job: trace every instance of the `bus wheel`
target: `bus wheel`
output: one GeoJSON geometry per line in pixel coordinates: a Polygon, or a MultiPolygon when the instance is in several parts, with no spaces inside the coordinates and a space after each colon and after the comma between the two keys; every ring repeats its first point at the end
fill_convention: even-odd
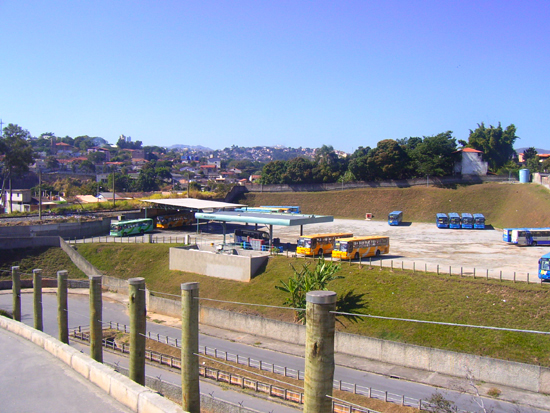
{"type": "Polygon", "coordinates": [[[533,241],[532,245],[535,246],[537,246],[537,242],[535,241],[533,241]]]}
{"type": "Polygon", "coordinates": [[[381,253],[379,249],[378,251],[377,249],[376,254],[377,257],[380,256],[381,253]]]}
{"type": "Polygon", "coordinates": [[[356,252],[354,258],[356,260],[360,259],[359,258],[359,256],[358,252],[356,252]]]}
{"type": "Polygon", "coordinates": [[[142,228],[140,231],[140,235],[144,235],[144,231],[142,228]]]}
{"type": "Polygon", "coordinates": [[[323,256],[324,255],[323,250],[324,249],[319,249],[318,254],[320,255],[318,256],[323,256]]]}

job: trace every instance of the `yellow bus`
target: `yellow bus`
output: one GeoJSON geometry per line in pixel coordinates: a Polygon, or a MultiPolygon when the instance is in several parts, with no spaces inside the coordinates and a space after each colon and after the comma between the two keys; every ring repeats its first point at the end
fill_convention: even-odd
{"type": "Polygon", "coordinates": [[[336,239],[353,237],[353,233],[329,233],[325,234],[303,235],[297,242],[297,248],[296,250],[297,254],[302,254],[308,256],[321,256],[327,253],[331,253],[334,247],[336,239]]]}
{"type": "Polygon", "coordinates": [[[185,211],[187,212],[182,212],[174,214],[168,215],[158,216],[156,226],[158,228],[167,229],[172,228],[179,227],[192,224],[194,221],[194,213],[190,211],[185,211]]]}
{"type": "Polygon", "coordinates": [[[373,256],[378,256],[381,254],[385,254],[389,253],[390,242],[389,241],[389,237],[385,236],[363,236],[359,237],[341,238],[336,240],[335,246],[332,252],[332,258],[339,258],[343,260],[356,259],[373,256]]]}

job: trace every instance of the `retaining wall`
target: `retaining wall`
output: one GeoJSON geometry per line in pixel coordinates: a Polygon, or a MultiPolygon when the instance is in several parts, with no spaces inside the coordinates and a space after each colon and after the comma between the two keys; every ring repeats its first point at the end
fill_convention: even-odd
{"type": "MultiPolygon", "coordinates": [[[[335,352],[375,360],[390,364],[420,369],[452,376],[465,378],[469,371],[478,380],[546,394],[550,394],[550,369],[545,367],[484,357],[372,338],[358,335],[336,332],[335,343],[335,352]]],[[[201,324],[260,336],[280,340],[282,336],[285,341],[305,346],[305,326],[224,310],[201,306],[199,314],[201,324]]],[[[181,318],[181,305],[179,301],[150,296],[148,306],[150,311],[181,318]]]]}
{"type": "Polygon", "coordinates": [[[0,250],[11,249],[31,248],[44,247],[59,247],[59,237],[57,236],[32,237],[28,235],[20,236],[12,235],[8,238],[9,237],[3,237],[0,233],[0,250]]]}
{"type": "MultiPolygon", "coordinates": [[[[499,182],[511,180],[508,176],[499,176],[489,175],[485,176],[469,175],[457,176],[419,178],[406,180],[395,180],[360,182],[334,183],[320,184],[270,184],[266,185],[250,183],[244,185],[234,186],[225,198],[225,202],[232,202],[242,194],[248,192],[313,192],[330,191],[363,188],[392,188],[390,187],[405,188],[415,186],[443,186],[457,184],[478,184],[486,182],[499,182]]],[[[517,181],[516,176],[511,179],[517,181]]]]}
{"type": "Polygon", "coordinates": [[[257,272],[268,260],[268,255],[252,257],[250,256],[219,254],[209,251],[201,251],[193,249],[183,248],[170,248],[169,269],[190,272],[198,274],[244,282],[249,282],[257,272]]]}
{"type": "MultiPolygon", "coordinates": [[[[114,217],[105,217],[95,221],[54,223],[56,222],[38,225],[0,226],[0,237],[8,237],[12,238],[33,237],[60,236],[64,238],[82,238],[109,234],[110,225],[114,217]]],[[[143,212],[125,213],[126,219],[133,219],[140,218],[144,216],[143,212]]]]}

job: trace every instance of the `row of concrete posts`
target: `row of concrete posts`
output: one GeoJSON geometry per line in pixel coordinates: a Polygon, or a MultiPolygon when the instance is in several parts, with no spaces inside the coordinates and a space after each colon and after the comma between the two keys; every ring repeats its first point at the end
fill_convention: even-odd
{"type": "MultiPolygon", "coordinates": [[[[334,372],[334,346],[336,293],[329,291],[314,291],[306,295],[306,345],[305,352],[304,413],[332,413],[332,388],[334,372]]],[[[191,413],[200,413],[199,364],[199,283],[190,282],[181,284],[181,311],[182,317],[181,340],[181,364],[182,408],[191,413]]],[[[146,312],[146,287],[144,278],[132,278],[128,280],[129,290],[130,350],[129,378],[145,386],[146,312]]],[[[89,276],[90,330],[90,355],[96,361],[103,362],[102,309],[102,275],[89,276]]],[[[69,344],[67,284],[68,271],[57,271],[58,320],[59,340],[69,344]]],[[[34,269],[33,277],[34,328],[43,331],[42,300],[42,270],[34,269]]],[[[21,288],[19,267],[12,267],[13,320],[21,321],[21,288]]]]}

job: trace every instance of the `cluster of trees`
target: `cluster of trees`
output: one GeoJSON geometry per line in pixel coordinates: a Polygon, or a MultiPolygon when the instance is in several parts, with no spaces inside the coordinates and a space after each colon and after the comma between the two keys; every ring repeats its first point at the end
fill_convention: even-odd
{"type": "Polygon", "coordinates": [[[10,123],[3,129],[2,137],[0,140],[0,155],[3,155],[3,162],[2,169],[0,170],[2,178],[2,186],[0,192],[0,198],[3,197],[6,190],[6,183],[8,184],[9,192],[9,204],[11,207],[12,201],[12,178],[23,175],[29,171],[29,167],[34,161],[33,150],[29,143],[30,133],[18,126],[10,123]]]}
{"type": "MultiPolygon", "coordinates": [[[[451,175],[457,158],[457,140],[453,136],[451,130],[432,136],[403,138],[398,140],[388,139],[380,141],[375,148],[359,147],[350,157],[340,158],[335,154],[332,146],[324,146],[316,152],[315,159],[297,158],[286,161],[271,161],[263,168],[261,182],[267,184],[324,183],[405,179],[428,176],[442,176],[451,175]]],[[[501,125],[486,127],[482,122],[476,130],[471,130],[468,141],[458,141],[461,147],[468,147],[482,151],[491,171],[498,172],[504,168],[517,169],[516,156],[513,146],[517,138],[515,125],[510,125],[504,131],[501,125]]]]}

